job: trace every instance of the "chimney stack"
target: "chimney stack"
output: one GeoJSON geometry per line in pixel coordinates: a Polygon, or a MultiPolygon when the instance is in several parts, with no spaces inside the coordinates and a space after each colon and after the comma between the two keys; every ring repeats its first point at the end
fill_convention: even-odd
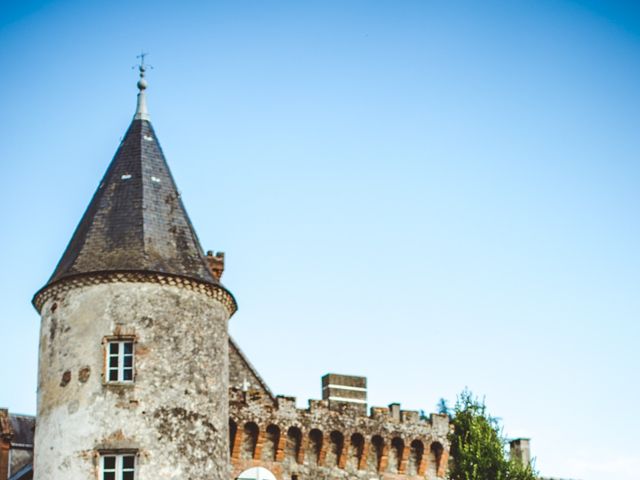
{"type": "Polygon", "coordinates": [[[510,458],[515,461],[516,461],[524,466],[528,466],[531,460],[530,451],[530,439],[526,438],[518,438],[510,441],[510,458]]]}
{"type": "Polygon", "coordinates": [[[366,415],[367,407],[366,377],[355,376],[335,374],[330,373],[322,377],[322,399],[328,401],[330,409],[336,410],[348,405],[363,415],[366,415]]]}

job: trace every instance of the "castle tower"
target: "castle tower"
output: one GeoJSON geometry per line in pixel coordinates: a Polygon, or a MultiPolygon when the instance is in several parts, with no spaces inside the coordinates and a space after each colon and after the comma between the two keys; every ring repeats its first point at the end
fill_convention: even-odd
{"type": "Polygon", "coordinates": [[[141,59],[138,101],[135,116],[50,280],[34,297],[34,305],[41,315],[37,418],[34,467],[36,480],[228,479],[228,319],[236,310],[235,300],[212,273],[182,202],[147,114],[144,58],[141,59]]]}

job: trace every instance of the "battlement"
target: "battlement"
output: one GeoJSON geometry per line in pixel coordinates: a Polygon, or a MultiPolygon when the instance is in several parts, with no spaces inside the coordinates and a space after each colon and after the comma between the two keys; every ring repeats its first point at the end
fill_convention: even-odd
{"type": "Polygon", "coordinates": [[[361,404],[324,400],[309,400],[307,408],[297,408],[295,396],[277,396],[275,400],[258,390],[231,388],[230,393],[230,441],[233,470],[237,473],[251,467],[263,466],[286,479],[298,474],[300,478],[329,478],[370,479],[372,475],[391,474],[396,478],[419,476],[431,479],[441,478],[445,475],[449,449],[448,434],[450,430],[448,415],[433,414],[426,418],[416,411],[402,410],[397,403],[384,407],[371,407],[369,415],[363,414],[361,404]]]}
{"type": "Polygon", "coordinates": [[[449,431],[449,417],[445,414],[432,413],[427,417],[422,416],[419,411],[411,410],[402,410],[399,403],[394,403],[386,407],[371,406],[369,415],[361,415],[360,407],[347,404],[341,405],[337,408],[331,406],[328,400],[309,399],[307,408],[297,408],[297,398],[292,396],[277,395],[275,399],[275,406],[270,396],[258,390],[252,390],[244,391],[233,387],[230,391],[230,403],[240,409],[246,409],[263,413],[267,411],[294,413],[299,416],[323,417],[330,415],[338,419],[364,424],[370,423],[396,425],[422,425],[443,432],[445,436],[449,431]]]}

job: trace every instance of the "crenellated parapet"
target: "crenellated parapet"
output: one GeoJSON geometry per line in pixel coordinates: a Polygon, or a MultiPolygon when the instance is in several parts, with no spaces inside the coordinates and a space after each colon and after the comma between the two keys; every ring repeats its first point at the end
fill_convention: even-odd
{"type": "Polygon", "coordinates": [[[297,408],[295,397],[277,396],[275,401],[258,391],[231,388],[230,393],[230,446],[232,462],[232,478],[236,478],[242,471],[255,466],[262,466],[273,472],[277,478],[302,480],[343,478],[368,480],[376,478],[389,480],[411,478],[431,479],[444,478],[448,461],[449,445],[447,437],[450,430],[449,417],[445,415],[433,414],[425,418],[418,411],[401,410],[397,403],[386,407],[371,407],[369,415],[362,415],[360,405],[341,405],[338,409],[327,400],[310,400],[307,408],[297,408]]]}

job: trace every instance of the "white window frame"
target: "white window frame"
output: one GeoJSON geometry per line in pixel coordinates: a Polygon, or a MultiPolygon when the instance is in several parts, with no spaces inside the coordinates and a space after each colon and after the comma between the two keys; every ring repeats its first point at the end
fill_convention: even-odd
{"type": "Polygon", "coordinates": [[[114,338],[106,340],[106,375],[105,379],[107,383],[133,383],[135,371],[135,341],[131,338],[114,338]],[[131,367],[125,367],[125,357],[131,357],[131,367]],[[111,353],[112,345],[118,345],[118,350],[116,354],[111,353]],[[131,344],[131,353],[125,353],[125,345],[131,344]],[[125,371],[130,371],[130,379],[125,379],[125,371]],[[112,372],[116,372],[116,378],[112,380],[111,376],[112,372]],[[112,358],[115,358],[115,368],[111,363],[112,358]]]}
{"type": "Polygon", "coordinates": [[[100,456],[100,480],[105,480],[105,474],[113,472],[115,480],[123,480],[124,476],[124,473],[133,473],[133,479],[137,478],[136,472],[137,460],[135,453],[131,452],[123,453],[116,453],[113,452],[109,453],[102,453],[100,456]],[[114,468],[105,468],[105,458],[115,458],[114,468]],[[124,467],[124,457],[129,457],[133,458],[133,467],[124,467]]]}

